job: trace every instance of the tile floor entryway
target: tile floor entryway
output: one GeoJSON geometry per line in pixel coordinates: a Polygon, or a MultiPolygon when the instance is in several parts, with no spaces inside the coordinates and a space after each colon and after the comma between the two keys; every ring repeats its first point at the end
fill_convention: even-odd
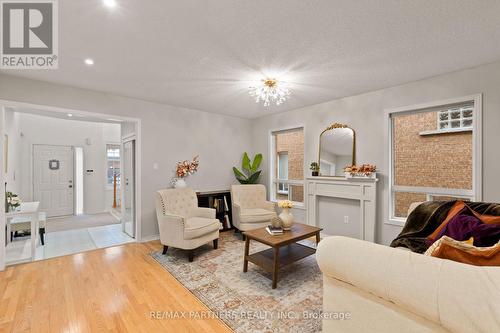
{"type": "MultiPolygon", "coordinates": [[[[76,229],[47,232],[45,235],[45,244],[43,247],[38,238],[35,259],[40,260],[107,247],[133,242],[136,241],[121,230],[123,226],[119,223],[114,223],[108,225],[76,229]]],[[[6,249],[6,262],[10,264],[14,263],[21,262],[30,256],[30,237],[15,238],[6,249]]]]}

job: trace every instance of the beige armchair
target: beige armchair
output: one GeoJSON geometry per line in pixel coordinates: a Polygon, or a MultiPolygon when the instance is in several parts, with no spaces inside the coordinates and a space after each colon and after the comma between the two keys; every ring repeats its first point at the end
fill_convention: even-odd
{"type": "Polygon", "coordinates": [[[220,221],[215,218],[215,210],[210,208],[199,208],[195,191],[189,188],[182,188],[180,189],[167,189],[158,191],[155,196],[155,200],[160,236],[160,241],[163,246],[163,254],[166,254],[168,246],[181,249],[188,250],[189,262],[193,261],[193,249],[197,248],[213,240],[213,248],[217,249],[218,244],[220,221]]]}
{"type": "Polygon", "coordinates": [[[231,190],[232,206],[233,224],[236,229],[240,231],[246,231],[268,226],[272,218],[277,216],[274,203],[266,200],[266,189],[264,185],[256,184],[258,185],[232,185],[231,190]]]}

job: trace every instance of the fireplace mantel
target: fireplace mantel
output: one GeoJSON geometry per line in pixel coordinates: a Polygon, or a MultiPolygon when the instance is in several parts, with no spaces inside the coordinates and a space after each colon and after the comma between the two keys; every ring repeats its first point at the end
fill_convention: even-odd
{"type": "Polygon", "coordinates": [[[348,199],[359,201],[360,213],[360,238],[368,241],[375,242],[376,218],[376,192],[377,194],[376,186],[379,179],[361,178],[327,177],[309,177],[306,179],[307,189],[307,202],[308,206],[307,213],[307,223],[311,225],[319,226],[318,215],[318,197],[322,196],[326,197],[348,199]]]}

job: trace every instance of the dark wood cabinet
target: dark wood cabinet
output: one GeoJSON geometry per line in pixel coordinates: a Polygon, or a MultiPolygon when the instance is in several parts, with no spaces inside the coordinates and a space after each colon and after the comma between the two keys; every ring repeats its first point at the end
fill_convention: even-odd
{"type": "Polygon", "coordinates": [[[230,190],[221,190],[219,191],[211,191],[197,192],[198,202],[198,207],[205,207],[212,208],[216,210],[216,218],[221,221],[222,227],[219,231],[226,231],[234,229],[232,221],[232,208],[230,190]]]}

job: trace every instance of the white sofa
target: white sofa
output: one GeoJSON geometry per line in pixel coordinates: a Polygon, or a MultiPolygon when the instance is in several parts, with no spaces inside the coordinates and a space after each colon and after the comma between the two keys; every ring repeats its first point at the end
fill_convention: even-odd
{"type": "Polygon", "coordinates": [[[253,185],[232,185],[230,189],[232,202],[232,208],[233,224],[235,228],[241,231],[246,231],[268,226],[272,218],[277,216],[274,203],[266,200],[266,189],[264,185],[258,184],[253,185]]]}
{"type": "Polygon", "coordinates": [[[216,214],[215,209],[198,207],[197,197],[195,191],[189,188],[181,188],[179,189],[168,189],[157,191],[155,197],[156,208],[161,244],[164,245],[163,254],[166,254],[168,247],[180,248],[188,251],[188,255],[189,261],[193,261],[193,249],[197,248],[213,240],[213,247],[217,250],[218,244],[220,221],[214,217],[216,214]]]}
{"type": "Polygon", "coordinates": [[[323,332],[455,332],[459,333],[490,332],[500,332],[500,268],[473,266],[452,261],[440,259],[347,237],[335,236],[323,239],[318,246],[317,260],[324,277],[323,308],[324,313],[347,312],[351,315],[345,320],[323,319],[323,332]]]}

